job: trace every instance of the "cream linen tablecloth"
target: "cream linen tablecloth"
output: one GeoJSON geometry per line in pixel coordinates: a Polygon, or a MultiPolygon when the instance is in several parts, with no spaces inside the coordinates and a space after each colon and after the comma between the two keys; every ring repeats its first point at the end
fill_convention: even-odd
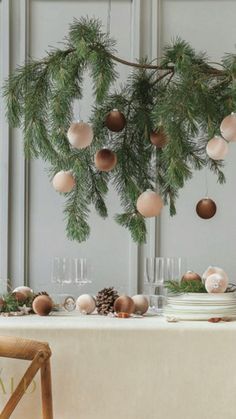
{"type": "MultiPolygon", "coordinates": [[[[207,322],[190,322],[168,323],[163,319],[155,317],[122,319],[94,316],[54,315],[47,317],[29,316],[14,318],[0,318],[0,334],[20,336],[49,342],[53,353],[52,360],[54,407],[55,419],[236,419],[236,322],[212,324],[207,322]]],[[[20,375],[27,365],[26,361],[20,361],[0,359],[0,401],[2,406],[20,375]]],[[[12,418],[29,419],[41,419],[39,385],[39,379],[30,389],[30,394],[26,394],[12,418]]]]}

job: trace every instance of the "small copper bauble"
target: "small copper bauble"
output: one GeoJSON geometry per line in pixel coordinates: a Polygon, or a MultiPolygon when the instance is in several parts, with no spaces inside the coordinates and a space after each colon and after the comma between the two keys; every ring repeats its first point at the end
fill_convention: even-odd
{"type": "Polygon", "coordinates": [[[20,286],[18,287],[13,290],[13,294],[18,292],[25,295],[25,298],[28,298],[33,297],[33,291],[30,287],[26,286],[20,286]]]}
{"type": "Polygon", "coordinates": [[[104,148],[96,152],[94,160],[96,168],[101,171],[108,172],[112,170],[116,166],[117,162],[117,157],[115,153],[108,149],[104,148]]]}
{"type": "Polygon", "coordinates": [[[199,217],[204,219],[208,219],[212,218],[215,214],[217,210],[217,207],[215,203],[212,199],[208,198],[204,198],[199,201],[196,206],[196,211],[199,217]]]}
{"type": "Polygon", "coordinates": [[[58,192],[62,193],[66,193],[71,192],[75,185],[75,180],[73,176],[70,171],[59,171],[54,177],[52,182],[54,189],[58,192]]]}
{"type": "Polygon", "coordinates": [[[167,137],[164,131],[163,127],[161,127],[156,131],[151,132],[150,136],[150,140],[152,144],[156,146],[158,148],[163,148],[167,143],[167,137]]]}
{"type": "Polygon", "coordinates": [[[135,308],[135,304],[133,300],[128,296],[121,296],[117,298],[114,304],[114,311],[117,313],[123,312],[126,313],[131,314],[134,312],[135,308]]]}
{"type": "Polygon", "coordinates": [[[49,314],[52,310],[53,305],[52,301],[50,297],[45,295],[39,295],[33,300],[32,307],[33,311],[37,314],[41,316],[45,316],[49,314]]]}
{"type": "Polygon", "coordinates": [[[106,126],[110,131],[115,132],[119,132],[123,130],[126,124],[126,120],[124,114],[117,109],[114,109],[107,114],[105,122],[106,126]]]}
{"type": "Polygon", "coordinates": [[[18,302],[25,302],[27,298],[25,294],[19,291],[16,291],[12,293],[12,294],[18,302]]]}
{"type": "Polygon", "coordinates": [[[236,142],[236,113],[234,113],[232,112],[231,114],[225,117],[221,123],[220,128],[221,133],[224,138],[228,141],[232,142],[236,142]]]}
{"type": "Polygon", "coordinates": [[[201,279],[200,275],[192,271],[187,271],[182,277],[181,282],[194,281],[201,281],[201,279]]]}

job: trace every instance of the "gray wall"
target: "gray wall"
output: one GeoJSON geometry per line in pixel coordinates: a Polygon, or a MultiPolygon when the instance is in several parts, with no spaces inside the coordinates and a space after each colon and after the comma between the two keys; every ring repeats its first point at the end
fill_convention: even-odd
{"type": "MultiPolygon", "coordinates": [[[[188,267],[201,273],[209,264],[216,264],[225,268],[234,281],[234,241],[236,230],[234,203],[236,146],[232,144],[226,164],[227,185],[223,186],[218,185],[215,178],[208,173],[209,195],[217,202],[218,210],[217,216],[209,221],[203,221],[195,215],[196,202],[205,195],[205,172],[197,173],[181,192],[177,207],[178,215],[172,219],[165,208],[160,219],[148,222],[149,233],[147,246],[139,248],[131,242],[128,232],[116,225],[111,217],[119,210],[119,201],[114,191],[110,192],[108,199],[110,216],[108,221],[102,221],[91,211],[91,237],[86,243],[79,245],[68,241],[65,236],[65,226],[63,220],[63,198],[56,194],[50,184],[42,161],[33,161],[29,164],[25,163],[22,150],[21,132],[14,130],[9,133],[9,160],[7,154],[8,136],[7,125],[2,118],[1,129],[1,138],[5,138],[0,157],[1,167],[0,238],[0,278],[10,277],[14,285],[28,282],[36,289],[53,289],[50,282],[52,257],[57,256],[88,257],[92,260],[94,280],[92,285],[82,291],[94,292],[103,286],[114,285],[124,292],[134,293],[138,285],[142,288],[143,272],[143,262],[145,255],[184,256],[187,260],[188,267]],[[8,182],[8,162],[10,170],[10,181],[8,182]]],[[[236,1],[198,0],[113,0],[111,14],[111,33],[118,41],[119,56],[130,59],[146,54],[150,57],[158,56],[163,43],[178,35],[189,41],[198,49],[206,50],[213,61],[219,59],[225,51],[234,52],[236,35],[234,20],[236,9],[236,1]]],[[[55,45],[62,40],[72,19],[84,15],[100,17],[106,26],[108,5],[108,1],[96,0],[92,1],[72,0],[0,0],[0,15],[4,14],[0,29],[1,36],[0,53],[5,62],[1,67],[1,81],[7,74],[8,68],[5,56],[9,50],[11,68],[22,62],[28,54],[38,57],[42,56],[49,45],[55,45]],[[10,29],[8,34],[7,25],[7,15],[10,20],[10,29]]],[[[87,78],[84,98],[80,106],[83,119],[88,117],[91,104],[91,91],[87,78]]],[[[120,82],[124,81],[130,71],[128,67],[119,66],[120,82]]]]}

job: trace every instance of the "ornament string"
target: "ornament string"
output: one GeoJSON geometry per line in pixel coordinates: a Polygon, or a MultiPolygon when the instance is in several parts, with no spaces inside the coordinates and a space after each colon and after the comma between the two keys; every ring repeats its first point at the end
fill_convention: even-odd
{"type": "Polygon", "coordinates": [[[207,170],[205,167],[205,196],[208,198],[209,189],[208,184],[208,179],[207,170]]]}
{"type": "Polygon", "coordinates": [[[110,34],[111,24],[111,0],[108,0],[107,18],[107,33],[110,34]]]}

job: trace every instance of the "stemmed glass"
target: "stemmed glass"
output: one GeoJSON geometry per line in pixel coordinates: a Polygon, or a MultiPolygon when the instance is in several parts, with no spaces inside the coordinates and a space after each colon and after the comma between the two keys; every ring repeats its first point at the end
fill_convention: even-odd
{"type": "Polygon", "coordinates": [[[165,261],[166,260],[162,257],[154,257],[156,258],[147,257],[146,260],[146,274],[147,282],[146,282],[149,286],[151,293],[152,293],[154,287],[163,285],[164,281],[165,261]]]}

